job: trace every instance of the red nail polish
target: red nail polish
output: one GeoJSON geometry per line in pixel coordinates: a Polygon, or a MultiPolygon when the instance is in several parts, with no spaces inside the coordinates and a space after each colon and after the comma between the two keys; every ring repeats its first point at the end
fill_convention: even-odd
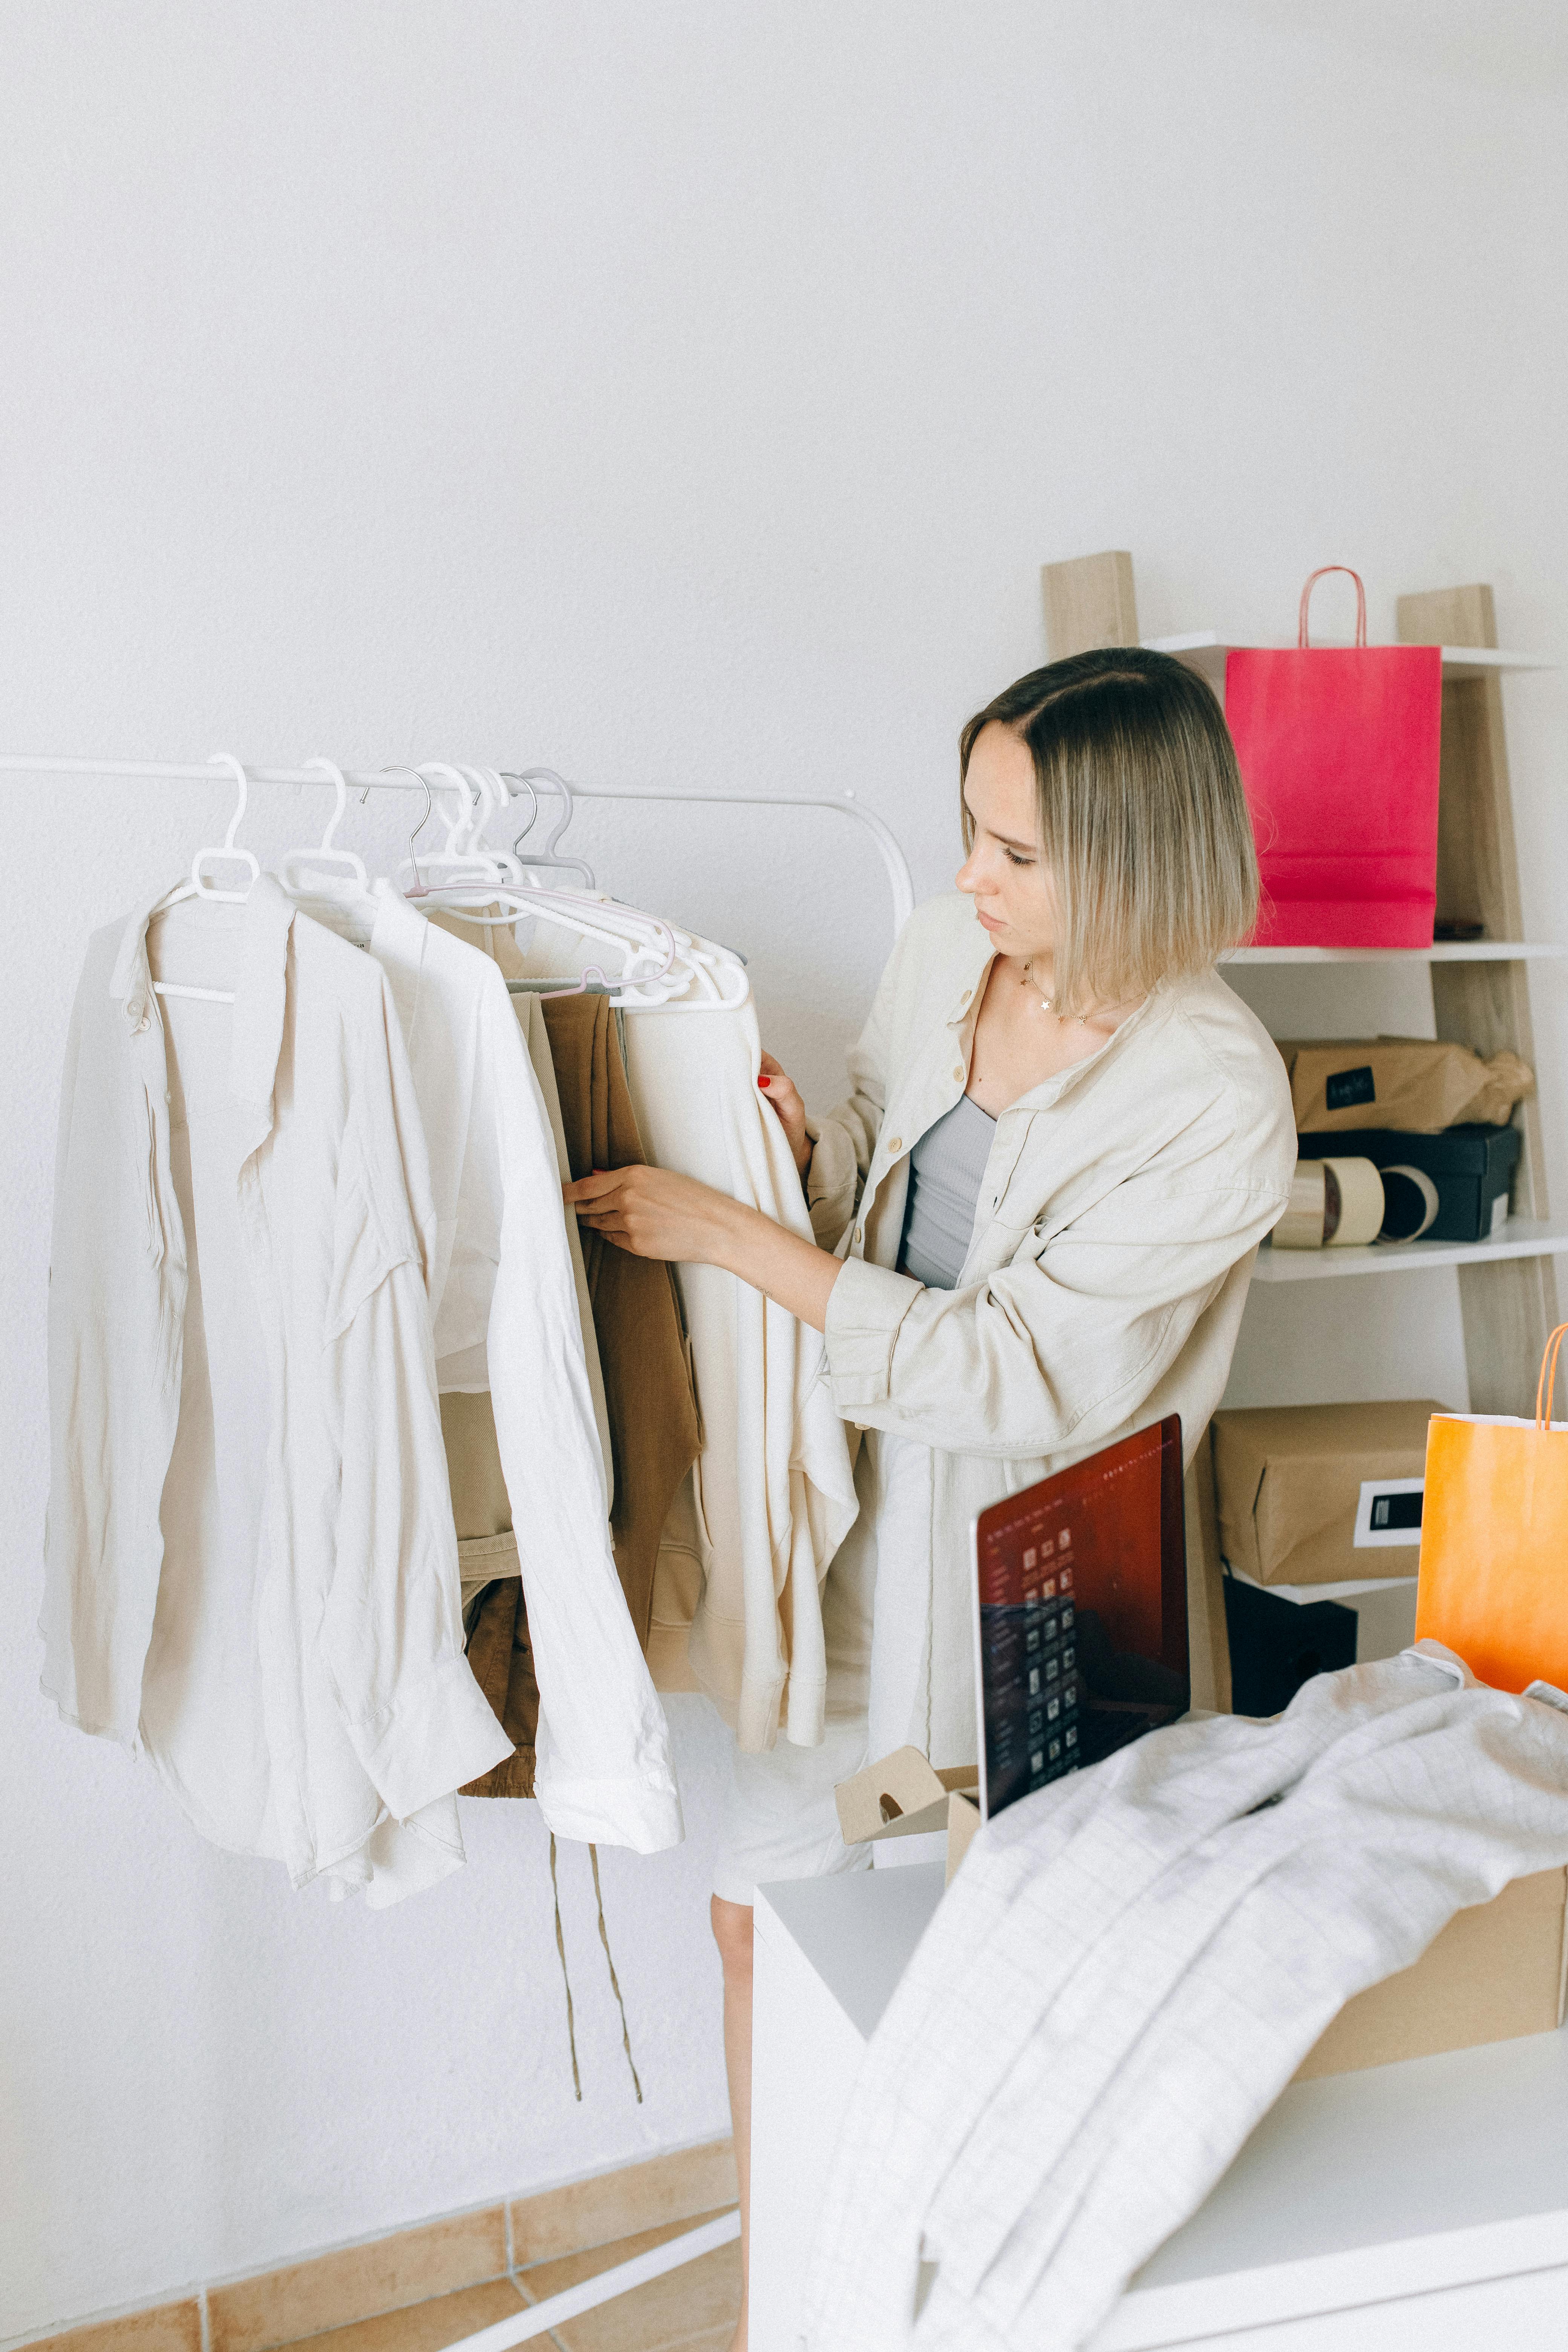
{"type": "Polygon", "coordinates": [[[769,1088],[771,1085],[770,1077],[764,1074],[758,1076],[758,1087],[765,1090],[769,1088]]]}

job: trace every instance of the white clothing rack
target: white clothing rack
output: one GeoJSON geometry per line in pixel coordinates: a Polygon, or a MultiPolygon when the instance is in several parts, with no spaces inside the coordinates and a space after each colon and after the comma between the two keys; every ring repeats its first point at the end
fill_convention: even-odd
{"type": "MultiPolygon", "coordinates": [[[[655,788],[633,790],[562,782],[571,800],[611,800],[676,804],[824,809],[856,821],[872,835],[891,889],[895,937],[913,909],[913,886],[908,862],[891,828],[848,789],[837,796],[797,796],[761,793],[700,793],[655,788]]],[[[0,772],[113,777],[226,784],[233,779],[214,762],[184,764],[0,754],[0,772]]],[[[346,784],[352,792],[419,793],[425,789],[415,770],[400,767],[396,773],[343,771],[346,784]]],[[[317,770],[247,767],[248,783],[331,789],[331,780],[317,770]]]]}
{"type": "MultiPolygon", "coordinates": [[[[739,2210],[734,2210],[450,2346],[447,2352],[504,2352],[739,2237],[739,2210]]],[[[580,799],[702,805],[821,809],[854,820],[872,835],[890,887],[895,938],[914,908],[913,886],[909,866],[896,836],[885,822],[847,790],[837,796],[795,796],[760,793],[711,793],[574,785],[556,779],[572,803],[580,799]]],[[[0,772],[109,777],[227,785],[233,777],[216,762],[185,764],[0,754],[0,772]]],[[[416,769],[400,767],[395,774],[343,771],[344,782],[352,792],[419,793],[426,788],[416,769]]],[[[247,783],[332,789],[333,780],[318,770],[246,768],[247,783]]],[[[184,988],[181,993],[232,1002],[220,992],[184,988]]]]}

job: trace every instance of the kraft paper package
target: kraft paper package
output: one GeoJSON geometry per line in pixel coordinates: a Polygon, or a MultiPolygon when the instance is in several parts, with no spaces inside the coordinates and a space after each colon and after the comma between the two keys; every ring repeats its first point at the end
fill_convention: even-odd
{"type": "Polygon", "coordinates": [[[1223,1410],[1215,1414],[1212,1426],[1220,1550],[1228,1563],[1258,1584],[1324,1584],[1384,1576],[1409,1577],[1415,1570],[1415,1548],[1354,1546],[1354,1531],[1362,1486],[1364,1481],[1420,1478],[1425,1467],[1429,1422],[1447,1409],[1430,1400],[1223,1410]]]}
{"type": "Polygon", "coordinates": [[[1519,1056],[1505,1049],[1486,1059],[1458,1043],[1396,1037],[1357,1040],[1276,1041],[1289,1076],[1297,1130],[1320,1133],[1373,1129],[1435,1134],[1460,1124],[1506,1125],[1515,1104],[1533,1092],[1533,1073],[1519,1056]]]}

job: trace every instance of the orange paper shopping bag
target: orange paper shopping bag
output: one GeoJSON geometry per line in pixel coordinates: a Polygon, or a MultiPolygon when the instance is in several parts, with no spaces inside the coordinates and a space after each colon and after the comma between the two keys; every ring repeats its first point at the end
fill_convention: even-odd
{"type": "Polygon", "coordinates": [[[1568,1689],[1568,1426],[1550,1422],[1558,1354],[1568,1328],[1564,1324],[1551,1334],[1542,1362],[1534,1422],[1483,1416],[1435,1415],[1428,1426],[1415,1636],[1435,1638],[1458,1654],[1481,1683],[1517,1693],[1537,1679],[1568,1689]]]}

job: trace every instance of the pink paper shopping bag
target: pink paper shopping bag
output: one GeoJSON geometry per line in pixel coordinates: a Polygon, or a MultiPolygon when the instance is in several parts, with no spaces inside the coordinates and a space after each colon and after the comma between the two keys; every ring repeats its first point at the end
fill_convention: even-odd
{"type": "Polygon", "coordinates": [[[1356,573],[1357,630],[1354,648],[1310,647],[1307,610],[1312,587],[1331,565],[1311,574],[1301,594],[1297,650],[1232,649],[1226,662],[1226,709],[1253,819],[1264,888],[1256,944],[1416,948],[1431,945],[1435,913],[1441,703],[1441,656],[1437,646],[1367,646],[1364,591],[1356,573]]]}

